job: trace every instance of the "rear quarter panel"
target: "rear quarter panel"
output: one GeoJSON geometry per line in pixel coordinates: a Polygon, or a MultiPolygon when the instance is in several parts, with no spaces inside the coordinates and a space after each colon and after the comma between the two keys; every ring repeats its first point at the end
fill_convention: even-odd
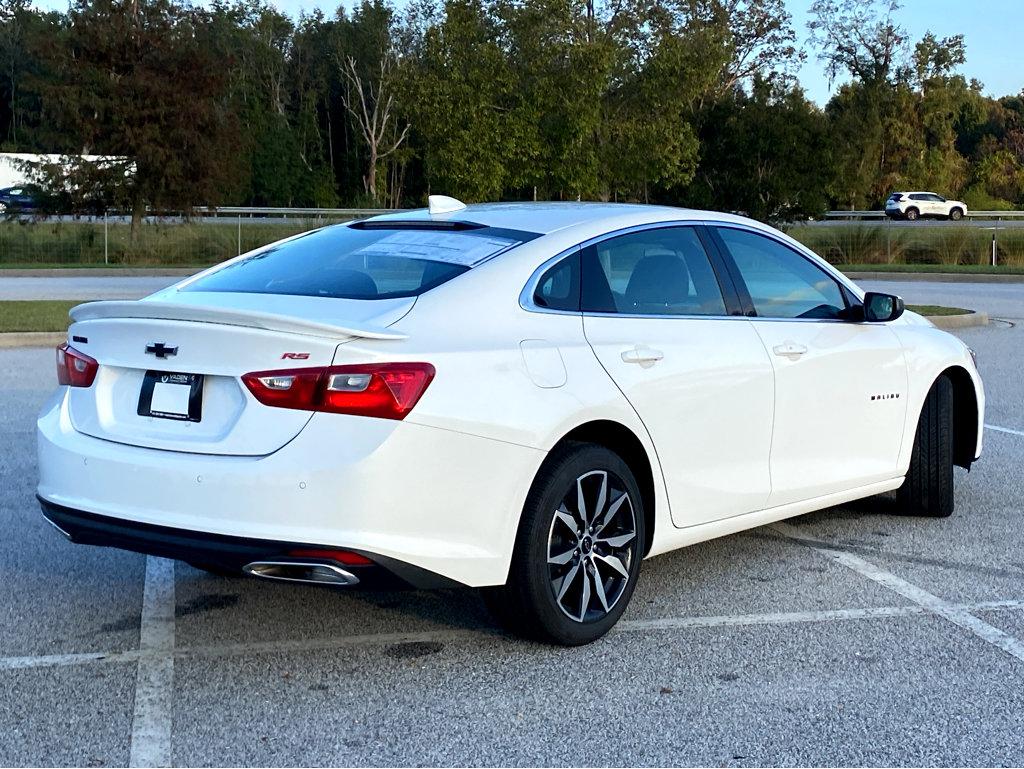
{"type": "MultiPolygon", "coordinates": [[[[405,340],[354,340],[338,346],[335,364],[373,360],[422,360],[435,365],[436,377],[405,421],[541,450],[535,466],[519,480],[516,499],[507,501],[516,509],[516,523],[537,471],[547,453],[571,430],[591,421],[608,420],[628,427],[644,446],[655,478],[655,530],[672,525],[661,471],[652,442],[641,420],[598,362],[583,333],[582,315],[529,312],[519,305],[519,294],[538,265],[575,242],[571,239],[545,244],[543,237],[534,242],[544,245],[521,258],[495,259],[418,298],[413,311],[389,329],[407,334],[405,340]]],[[[501,468],[482,467],[470,459],[460,473],[500,473],[501,468]]]]}

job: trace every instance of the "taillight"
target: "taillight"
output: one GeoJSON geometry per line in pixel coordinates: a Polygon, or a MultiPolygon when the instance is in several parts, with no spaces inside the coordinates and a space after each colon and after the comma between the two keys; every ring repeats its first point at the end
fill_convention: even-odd
{"type": "Polygon", "coordinates": [[[94,381],[98,368],[98,361],[65,343],[56,348],[57,377],[59,384],[75,387],[90,387],[94,381]]]}
{"type": "Polygon", "coordinates": [[[401,420],[412,410],[435,375],[435,368],[429,363],[381,363],[266,371],[246,374],[241,378],[257,400],[266,405],[275,407],[376,417],[401,420]]]}

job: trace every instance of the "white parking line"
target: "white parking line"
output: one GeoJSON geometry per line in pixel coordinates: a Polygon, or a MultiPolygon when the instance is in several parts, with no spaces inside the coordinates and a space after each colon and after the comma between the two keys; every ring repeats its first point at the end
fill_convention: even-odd
{"type": "MultiPolygon", "coordinates": [[[[360,647],[385,646],[402,643],[479,641],[488,637],[504,637],[497,629],[481,628],[474,630],[442,630],[400,633],[373,633],[357,635],[187,647],[173,647],[173,657],[180,659],[323,651],[360,647]]],[[[735,627],[865,620],[924,615],[933,611],[917,603],[911,605],[781,613],[668,617],[621,621],[614,632],[643,632],[723,627],[735,627]]],[[[21,669],[93,664],[138,662],[145,666],[169,656],[166,647],[161,650],[56,655],[24,656],[0,658],[0,671],[21,669]]],[[[967,604],[950,605],[953,610],[972,613],[1024,610],[1024,600],[1001,600],[967,604]]],[[[164,684],[167,690],[171,688],[173,671],[168,671],[164,684]]]]}
{"type": "Polygon", "coordinates": [[[771,527],[787,538],[800,543],[817,551],[838,563],[851,569],[966,630],[987,642],[996,646],[1019,660],[1024,661],[1024,642],[1009,634],[977,618],[963,607],[950,603],[919,587],[853,554],[836,549],[825,542],[808,535],[790,524],[776,523],[771,527]]]}
{"type": "Polygon", "coordinates": [[[992,425],[987,423],[983,426],[987,429],[999,432],[1020,436],[1024,436],[1024,431],[992,425]]]}
{"type": "Polygon", "coordinates": [[[171,740],[173,681],[174,672],[175,614],[174,561],[148,556],[147,560],[140,632],[140,649],[135,696],[129,762],[129,767],[165,767],[171,765],[171,740]]]}

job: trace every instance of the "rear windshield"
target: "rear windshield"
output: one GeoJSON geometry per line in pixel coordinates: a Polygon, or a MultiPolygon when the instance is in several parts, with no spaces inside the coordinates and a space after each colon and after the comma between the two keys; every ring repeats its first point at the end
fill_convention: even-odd
{"type": "Polygon", "coordinates": [[[894,193],[890,196],[890,200],[897,201],[901,200],[904,196],[900,193],[894,193]]]}
{"type": "Polygon", "coordinates": [[[523,241],[529,234],[491,228],[444,230],[403,227],[399,228],[357,227],[338,225],[314,231],[270,247],[221,269],[184,287],[188,291],[258,293],[356,299],[386,299],[416,296],[444,283],[482,261],[523,241]]]}

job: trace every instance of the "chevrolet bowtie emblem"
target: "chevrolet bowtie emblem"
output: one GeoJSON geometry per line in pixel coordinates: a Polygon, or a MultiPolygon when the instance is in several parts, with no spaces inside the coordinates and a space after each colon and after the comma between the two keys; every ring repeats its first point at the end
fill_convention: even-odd
{"type": "Polygon", "coordinates": [[[162,342],[147,344],[145,351],[148,354],[152,354],[161,359],[176,355],[178,351],[178,346],[168,346],[162,342]]]}

